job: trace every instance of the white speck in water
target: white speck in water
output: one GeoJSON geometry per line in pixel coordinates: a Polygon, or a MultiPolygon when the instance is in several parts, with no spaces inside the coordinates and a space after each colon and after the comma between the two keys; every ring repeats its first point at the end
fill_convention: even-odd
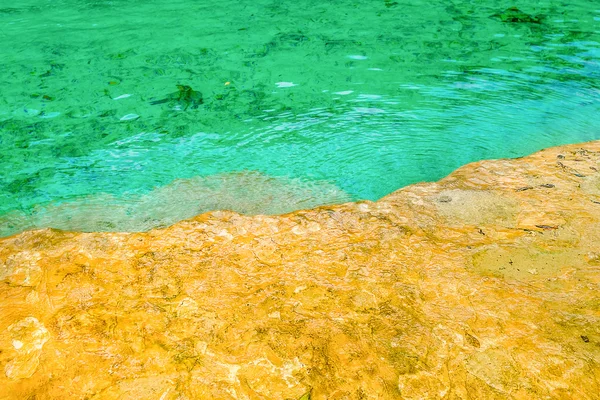
{"type": "Polygon", "coordinates": [[[296,86],[298,85],[292,82],[277,82],[276,84],[278,88],[286,88],[296,86]]]}
{"type": "Polygon", "coordinates": [[[44,119],[54,118],[60,115],[60,112],[54,112],[44,113],[44,112],[40,114],[40,118],[46,118],[44,119]]]}
{"type": "Polygon", "coordinates": [[[505,34],[501,33],[497,33],[499,34],[494,34],[494,37],[498,37],[500,38],[505,36],[505,34]]]}
{"type": "Polygon", "coordinates": [[[349,55],[348,58],[356,60],[366,60],[368,58],[367,56],[359,55],[349,55]]]}
{"type": "Polygon", "coordinates": [[[368,68],[368,70],[373,71],[383,71],[383,69],[379,68],[368,68]]]}
{"type": "Polygon", "coordinates": [[[357,97],[360,99],[371,100],[375,100],[383,98],[382,97],[381,95],[369,94],[362,94],[357,97]]]}
{"type": "Polygon", "coordinates": [[[128,114],[119,119],[121,120],[119,121],[126,121],[138,119],[140,116],[136,114],[128,114]]]}
{"type": "Polygon", "coordinates": [[[349,90],[346,91],[334,92],[334,94],[339,95],[348,95],[353,93],[355,91],[349,90]]]}
{"type": "Polygon", "coordinates": [[[380,114],[385,113],[385,110],[377,108],[371,107],[356,107],[353,109],[357,112],[367,114],[380,114]]]}
{"type": "Polygon", "coordinates": [[[421,88],[420,86],[412,85],[399,85],[401,88],[415,90],[420,90],[421,88]]]}
{"type": "Polygon", "coordinates": [[[36,116],[40,114],[40,110],[34,109],[23,109],[24,114],[28,116],[36,116]]]}
{"type": "Polygon", "coordinates": [[[117,97],[113,98],[113,100],[117,100],[127,98],[132,96],[132,94],[124,94],[122,95],[121,95],[117,97]]]}

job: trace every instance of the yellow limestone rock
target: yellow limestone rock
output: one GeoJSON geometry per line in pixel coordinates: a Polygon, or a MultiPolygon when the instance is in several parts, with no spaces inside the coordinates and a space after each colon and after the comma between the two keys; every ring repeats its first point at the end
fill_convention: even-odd
{"type": "Polygon", "coordinates": [[[39,364],[39,359],[43,346],[48,341],[48,331],[35,317],[27,317],[9,326],[7,330],[11,338],[11,343],[17,355],[6,364],[4,369],[6,377],[15,380],[31,377],[35,372],[39,364]]]}
{"type": "Polygon", "coordinates": [[[0,265],[0,281],[16,286],[25,286],[34,287],[40,283],[42,271],[37,262],[40,258],[40,253],[25,251],[12,254],[0,265]]]}
{"type": "Polygon", "coordinates": [[[484,161],[466,165],[441,181],[410,186],[377,201],[323,207],[279,216],[246,216],[226,211],[206,213],[164,229],[141,233],[76,233],[45,229],[0,239],[0,367],[0,399],[382,399],[600,399],[600,141],[549,149],[521,159],[484,161]]]}

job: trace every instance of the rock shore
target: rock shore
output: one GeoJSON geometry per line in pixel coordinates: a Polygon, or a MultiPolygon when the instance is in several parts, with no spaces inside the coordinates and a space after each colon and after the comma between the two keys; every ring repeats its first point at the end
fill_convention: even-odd
{"type": "Polygon", "coordinates": [[[210,212],[163,229],[140,233],[75,233],[49,229],[30,231],[0,240],[0,398],[17,399],[485,399],[600,399],[600,141],[548,149],[520,159],[482,161],[464,166],[440,181],[405,187],[376,202],[347,203],[277,216],[246,216],[226,211],[210,212]]]}

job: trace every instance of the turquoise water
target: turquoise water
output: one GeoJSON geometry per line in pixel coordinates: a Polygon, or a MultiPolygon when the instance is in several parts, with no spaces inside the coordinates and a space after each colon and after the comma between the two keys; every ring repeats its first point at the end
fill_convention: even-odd
{"type": "Polygon", "coordinates": [[[596,1],[522,1],[517,4],[504,1],[311,1],[212,1],[0,0],[0,236],[36,227],[88,230],[142,230],[165,225],[211,209],[232,209],[247,213],[280,213],[313,206],[362,199],[374,200],[413,182],[437,180],[463,164],[480,159],[521,156],[552,145],[600,139],[600,4],[596,1]]]}

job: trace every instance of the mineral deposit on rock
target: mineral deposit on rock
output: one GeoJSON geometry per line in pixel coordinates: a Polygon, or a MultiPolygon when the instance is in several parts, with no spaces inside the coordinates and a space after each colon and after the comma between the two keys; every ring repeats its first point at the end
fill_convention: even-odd
{"type": "Polygon", "coordinates": [[[141,233],[74,233],[49,229],[26,232],[0,240],[0,399],[583,399],[600,399],[600,141],[549,149],[521,159],[484,161],[464,166],[440,182],[412,185],[377,201],[330,206],[278,216],[245,216],[225,211],[206,213],[164,229],[141,233]]]}

